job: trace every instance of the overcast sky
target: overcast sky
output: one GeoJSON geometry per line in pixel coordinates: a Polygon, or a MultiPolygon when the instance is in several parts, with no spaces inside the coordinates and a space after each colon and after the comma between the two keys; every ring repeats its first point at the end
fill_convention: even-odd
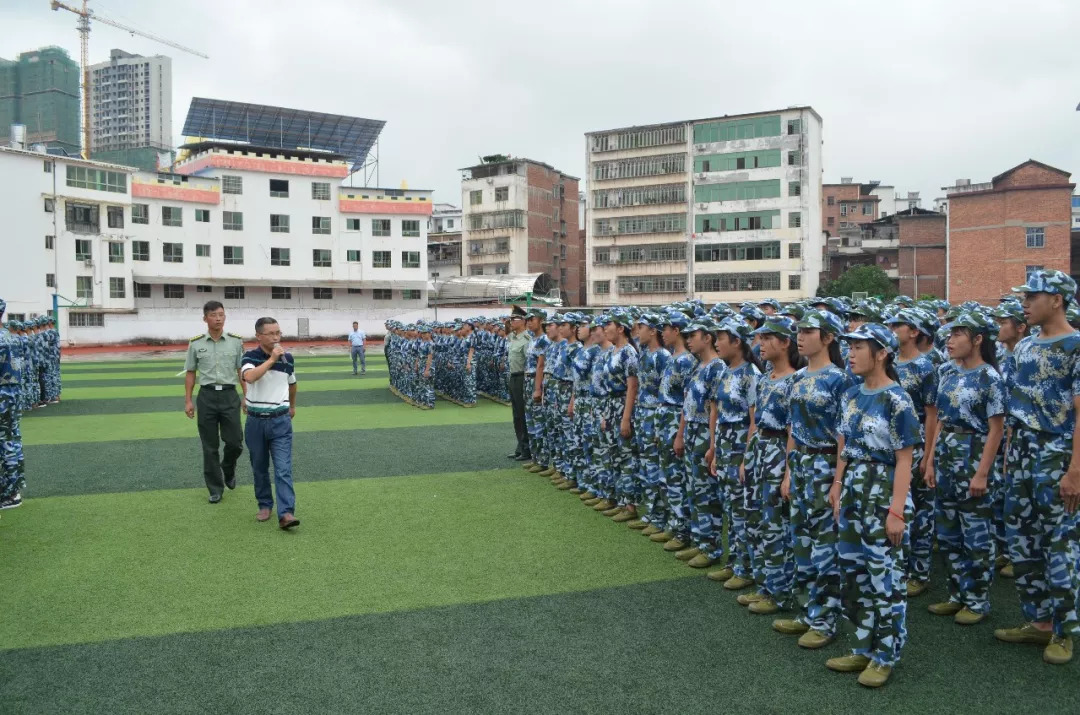
{"type": "MultiPolygon", "coordinates": [[[[435,189],[435,200],[460,204],[459,169],[484,154],[505,153],[545,161],[568,173],[584,177],[586,130],[759,111],[809,103],[824,118],[824,181],[879,179],[901,191],[921,190],[924,207],[957,178],[984,180],[1030,157],[1072,172],[1080,171],[1080,52],[1080,2],[1069,0],[908,0],[904,3],[783,0],[732,2],[725,0],[546,0],[541,3],[438,0],[227,0],[178,2],[91,0],[97,13],[203,51],[207,61],[99,23],[90,32],[91,63],[107,59],[110,48],[173,57],[173,127],[176,142],[192,95],[383,119],[380,184],[435,189]]],[[[63,46],[78,62],[79,46],[74,14],[50,10],[48,0],[0,0],[0,58],[45,45],[63,46]]]]}

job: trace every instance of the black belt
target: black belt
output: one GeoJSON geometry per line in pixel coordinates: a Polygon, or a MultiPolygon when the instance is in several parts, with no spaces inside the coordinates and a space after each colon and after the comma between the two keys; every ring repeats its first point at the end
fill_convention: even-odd
{"type": "Polygon", "coordinates": [[[205,384],[200,386],[200,390],[203,389],[211,389],[215,391],[220,391],[224,389],[235,389],[237,385],[233,384],[205,384]]]}
{"type": "Polygon", "coordinates": [[[769,439],[776,439],[787,436],[786,430],[775,430],[763,428],[760,428],[756,431],[764,438],[769,439]]]}
{"type": "Polygon", "coordinates": [[[558,382],[562,384],[568,385],[572,385],[573,384],[573,380],[568,380],[558,379],[558,382]]]}
{"type": "Polygon", "coordinates": [[[808,454],[815,455],[836,456],[837,445],[833,444],[825,447],[813,447],[798,445],[796,450],[808,454]]]}
{"type": "Polygon", "coordinates": [[[967,436],[973,435],[976,433],[973,431],[960,429],[947,424],[942,424],[942,432],[948,433],[967,436]]]}
{"type": "Polygon", "coordinates": [[[269,419],[283,416],[288,414],[288,410],[274,413],[249,413],[248,417],[253,417],[259,419],[269,419]]]}
{"type": "Polygon", "coordinates": [[[522,376],[526,373],[523,372],[511,372],[509,376],[514,377],[522,376]]]}

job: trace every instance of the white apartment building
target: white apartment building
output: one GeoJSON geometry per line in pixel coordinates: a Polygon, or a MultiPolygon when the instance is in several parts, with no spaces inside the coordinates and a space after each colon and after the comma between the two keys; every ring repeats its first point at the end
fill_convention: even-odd
{"type": "Polygon", "coordinates": [[[428,270],[429,278],[434,281],[444,281],[448,278],[463,275],[462,266],[462,258],[463,212],[461,208],[448,203],[435,203],[431,216],[428,220],[428,270]]]}
{"type": "Polygon", "coordinates": [[[172,105],[171,58],[159,55],[147,57],[113,49],[110,54],[110,61],[90,65],[90,125],[91,153],[112,152],[148,147],[169,151],[173,148],[172,127],[172,105]]]}
{"type": "Polygon", "coordinates": [[[430,191],[341,186],[349,168],[342,157],[318,152],[266,149],[216,142],[191,145],[189,156],[178,163],[176,175],[139,172],[120,166],[0,147],[0,188],[10,209],[5,212],[6,234],[21,240],[5,240],[0,283],[10,314],[32,316],[51,310],[54,290],[60,295],[60,326],[65,341],[102,344],[140,340],[185,341],[199,329],[202,303],[214,299],[227,306],[231,329],[248,335],[260,315],[276,316],[287,336],[314,337],[344,334],[355,319],[370,333],[380,334],[387,318],[414,319],[425,313],[427,302],[426,234],[432,204],[430,191]]]}
{"type": "Polygon", "coordinates": [[[783,110],[593,132],[586,135],[589,184],[586,246],[589,269],[588,301],[593,305],[624,304],[662,304],[692,296],[707,302],[757,300],[772,296],[784,302],[811,296],[817,291],[822,252],[821,215],[821,118],[811,107],[796,107],[783,110]]]}

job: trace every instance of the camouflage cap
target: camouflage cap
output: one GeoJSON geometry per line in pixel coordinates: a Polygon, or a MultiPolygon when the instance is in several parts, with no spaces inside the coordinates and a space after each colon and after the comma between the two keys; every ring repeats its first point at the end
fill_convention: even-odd
{"type": "Polygon", "coordinates": [[[774,298],[766,298],[759,301],[758,300],[757,307],[766,306],[770,306],[777,310],[779,310],[781,306],[778,300],[774,298]]]}
{"type": "Polygon", "coordinates": [[[944,326],[943,327],[951,330],[957,328],[965,328],[970,330],[977,334],[981,334],[989,336],[996,335],[998,329],[997,325],[981,312],[977,311],[965,311],[944,326]]]}
{"type": "Polygon", "coordinates": [[[746,319],[752,319],[760,323],[765,320],[766,315],[761,309],[754,305],[743,304],[740,309],[739,313],[746,319]]]}
{"type": "Polygon", "coordinates": [[[727,332],[745,342],[749,342],[751,335],[751,329],[749,324],[739,315],[733,315],[726,318],[719,324],[717,332],[727,332]]]}
{"type": "Polygon", "coordinates": [[[681,331],[690,324],[690,319],[684,312],[672,310],[662,314],[662,324],[669,325],[681,331]]]}
{"type": "Polygon", "coordinates": [[[899,348],[898,340],[894,333],[887,327],[879,323],[866,323],[855,330],[841,335],[841,337],[849,341],[864,340],[875,342],[892,354],[896,354],[899,348]]]}
{"type": "Polygon", "coordinates": [[[1013,288],[1013,292],[1034,293],[1045,293],[1062,295],[1067,302],[1075,300],[1077,285],[1074,279],[1061,271],[1050,269],[1042,269],[1031,272],[1025,284],[1013,288]]]}
{"type": "Polygon", "coordinates": [[[754,335],[774,334],[791,339],[796,333],[795,321],[785,316],[776,315],[768,317],[762,326],[753,332],[754,335]]]}
{"type": "Polygon", "coordinates": [[[707,333],[715,333],[717,326],[708,316],[702,316],[689,321],[688,325],[680,330],[684,334],[690,334],[696,331],[701,331],[707,333]]]}
{"type": "Polygon", "coordinates": [[[991,315],[996,318],[1001,319],[1010,318],[1020,323],[1026,324],[1026,319],[1021,304],[1017,301],[1002,301],[998,306],[991,311],[991,315]]]}
{"type": "Polygon", "coordinates": [[[797,324],[797,329],[814,329],[823,330],[838,335],[844,332],[844,327],[841,322],[839,317],[830,311],[822,310],[809,310],[797,324]]]}
{"type": "Polygon", "coordinates": [[[795,321],[801,320],[805,312],[804,308],[794,303],[792,303],[779,310],[777,314],[783,316],[789,316],[795,319],[795,321]]]}

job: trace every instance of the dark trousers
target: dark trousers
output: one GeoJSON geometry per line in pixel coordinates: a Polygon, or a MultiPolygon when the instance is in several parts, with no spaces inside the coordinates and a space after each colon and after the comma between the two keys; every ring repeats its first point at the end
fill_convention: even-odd
{"type": "Polygon", "coordinates": [[[277,497],[277,512],[279,519],[286,513],[295,513],[295,496],[292,479],[292,441],[293,433],[289,414],[270,418],[248,417],[245,428],[245,438],[249,451],[257,502],[260,509],[272,509],[275,490],[277,497]],[[272,463],[274,471],[274,487],[272,488],[269,472],[272,463]]]}
{"type": "Polygon", "coordinates": [[[219,391],[212,387],[200,387],[196,400],[197,423],[203,451],[203,466],[205,483],[211,495],[222,495],[225,481],[235,476],[236,463],[243,450],[243,432],[241,424],[241,398],[235,386],[226,387],[219,391]],[[223,457],[218,453],[221,441],[225,444],[223,457]]]}
{"type": "Polygon", "coordinates": [[[526,424],[525,411],[524,374],[511,374],[509,380],[510,394],[514,428],[517,441],[517,453],[524,455],[530,454],[526,424]]]}

